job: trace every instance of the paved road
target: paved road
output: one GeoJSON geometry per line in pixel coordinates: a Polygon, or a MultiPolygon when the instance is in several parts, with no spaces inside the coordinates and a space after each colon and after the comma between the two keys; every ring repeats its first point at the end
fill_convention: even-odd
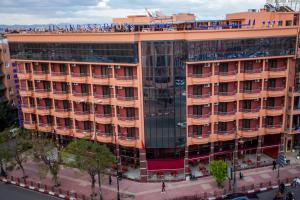
{"type": "Polygon", "coordinates": [[[35,192],[18,187],[8,184],[0,183],[0,199],[3,200],[59,200],[59,198],[54,197],[35,192]]]}
{"type": "MultiPolygon", "coordinates": [[[[274,191],[263,192],[265,193],[260,193],[258,194],[259,200],[271,200],[273,199],[275,195],[278,190],[272,190],[274,191]]],[[[296,196],[296,200],[300,200],[300,187],[296,187],[298,188],[287,188],[287,191],[292,191],[296,196]]]]}

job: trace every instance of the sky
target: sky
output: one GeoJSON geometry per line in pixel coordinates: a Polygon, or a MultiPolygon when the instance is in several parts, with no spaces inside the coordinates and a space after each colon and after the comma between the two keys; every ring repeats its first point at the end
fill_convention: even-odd
{"type": "Polygon", "coordinates": [[[246,11],[249,9],[260,9],[264,4],[266,0],[0,0],[0,24],[12,25],[15,24],[27,24],[72,23],[76,24],[99,23],[110,23],[114,17],[124,17],[129,15],[146,14],[145,8],[152,11],[159,10],[164,14],[171,14],[185,12],[194,13],[198,19],[223,19],[226,13],[235,12],[246,11]]]}

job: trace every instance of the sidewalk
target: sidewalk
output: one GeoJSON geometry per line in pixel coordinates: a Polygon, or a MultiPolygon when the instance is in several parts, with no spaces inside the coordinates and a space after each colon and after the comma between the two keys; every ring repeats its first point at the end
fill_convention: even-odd
{"type": "MultiPolygon", "coordinates": [[[[185,196],[200,195],[204,193],[214,194],[215,191],[223,192],[218,189],[214,179],[211,177],[205,177],[194,181],[166,182],[166,192],[161,194],[161,183],[144,183],[136,182],[124,179],[120,180],[120,192],[122,193],[121,198],[127,196],[126,200],[132,198],[139,200],[145,200],[152,199],[155,195],[155,199],[162,199],[160,200],[171,199],[176,197],[185,196]]],[[[89,177],[87,174],[74,169],[67,168],[63,168],[59,174],[61,185],[61,189],[71,191],[75,191],[79,194],[83,194],[87,196],[91,193],[89,177]]],[[[237,172],[237,187],[256,185],[258,185],[263,182],[265,183],[271,181],[275,183],[277,182],[277,170],[273,171],[271,166],[269,167],[265,167],[243,171],[244,179],[240,180],[237,172]]],[[[44,180],[40,181],[38,177],[38,168],[37,163],[29,162],[25,164],[26,175],[28,175],[28,181],[40,182],[47,185],[53,185],[51,181],[51,176],[48,174],[44,180]]],[[[112,200],[116,199],[116,178],[113,176],[113,185],[108,185],[108,178],[106,175],[102,181],[102,189],[104,200],[112,200]]],[[[300,163],[294,164],[280,169],[280,179],[292,178],[300,175],[300,163]]],[[[9,173],[9,175],[16,177],[22,177],[22,171],[18,170],[9,173]]],[[[228,189],[228,181],[226,181],[225,189],[228,189]]]]}

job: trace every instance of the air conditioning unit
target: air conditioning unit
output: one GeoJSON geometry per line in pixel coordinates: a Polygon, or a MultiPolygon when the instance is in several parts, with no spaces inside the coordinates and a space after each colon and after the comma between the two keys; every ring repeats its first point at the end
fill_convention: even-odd
{"type": "Polygon", "coordinates": [[[121,69],[121,66],[117,65],[119,66],[114,67],[117,69],[121,69]]]}
{"type": "Polygon", "coordinates": [[[217,106],[220,104],[218,103],[213,104],[216,106],[217,106]]]}
{"type": "Polygon", "coordinates": [[[215,86],[219,86],[219,83],[216,83],[215,86]]]}
{"type": "Polygon", "coordinates": [[[261,60],[256,60],[256,63],[261,63],[261,60]]]}
{"type": "Polygon", "coordinates": [[[220,65],[220,64],[219,62],[214,65],[218,66],[220,65]]]}
{"type": "Polygon", "coordinates": [[[118,89],[123,89],[123,87],[119,86],[118,85],[118,89]]]}
{"type": "Polygon", "coordinates": [[[114,67],[112,66],[108,66],[109,69],[112,69],[114,67]]]}
{"type": "Polygon", "coordinates": [[[36,62],[34,62],[33,65],[37,66],[39,64],[36,62]]]}
{"type": "Polygon", "coordinates": [[[260,79],[256,79],[255,82],[258,83],[260,82],[260,79]]]}
{"type": "Polygon", "coordinates": [[[115,87],[113,86],[108,87],[111,89],[112,89],[115,87]]]}
{"type": "Polygon", "coordinates": [[[266,99],[268,98],[263,98],[264,101],[268,100],[266,99]]]}
{"type": "Polygon", "coordinates": [[[78,86],[78,83],[73,83],[73,85],[78,86]]]}
{"type": "Polygon", "coordinates": [[[204,107],[206,107],[206,108],[211,106],[209,105],[211,104],[205,104],[204,107]]]}
{"type": "Polygon", "coordinates": [[[265,60],[266,63],[268,63],[268,60],[265,60]]]}
{"type": "Polygon", "coordinates": [[[205,89],[206,88],[210,87],[210,84],[204,84],[205,89]]]}
{"type": "Polygon", "coordinates": [[[210,63],[205,63],[204,67],[210,67],[211,66],[210,63]]]}
{"type": "Polygon", "coordinates": [[[72,67],[76,67],[76,64],[71,64],[72,67]]]}
{"type": "Polygon", "coordinates": [[[39,83],[42,81],[38,80],[35,82],[39,83]]]}

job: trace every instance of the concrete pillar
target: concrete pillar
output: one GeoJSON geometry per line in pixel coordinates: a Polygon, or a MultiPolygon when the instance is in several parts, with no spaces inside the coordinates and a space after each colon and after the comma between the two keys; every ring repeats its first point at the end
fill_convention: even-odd
{"type": "Polygon", "coordinates": [[[185,147],[185,152],[184,165],[184,169],[185,177],[187,177],[189,175],[188,170],[189,166],[188,157],[188,146],[185,147]]]}
{"type": "Polygon", "coordinates": [[[147,180],[148,175],[147,172],[147,165],[146,154],[146,150],[144,149],[139,149],[139,156],[140,168],[140,172],[141,180],[142,182],[146,182],[147,180]]]}
{"type": "Polygon", "coordinates": [[[258,142],[256,154],[257,160],[257,167],[260,167],[261,163],[261,155],[262,151],[261,146],[262,148],[262,142],[263,136],[259,136],[258,138],[258,142]]]}
{"type": "Polygon", "coordinates": [[[213,161],[214,159],[214,144],[215,143],[211,142],[210,151],[209,162],[213,161]]]}

